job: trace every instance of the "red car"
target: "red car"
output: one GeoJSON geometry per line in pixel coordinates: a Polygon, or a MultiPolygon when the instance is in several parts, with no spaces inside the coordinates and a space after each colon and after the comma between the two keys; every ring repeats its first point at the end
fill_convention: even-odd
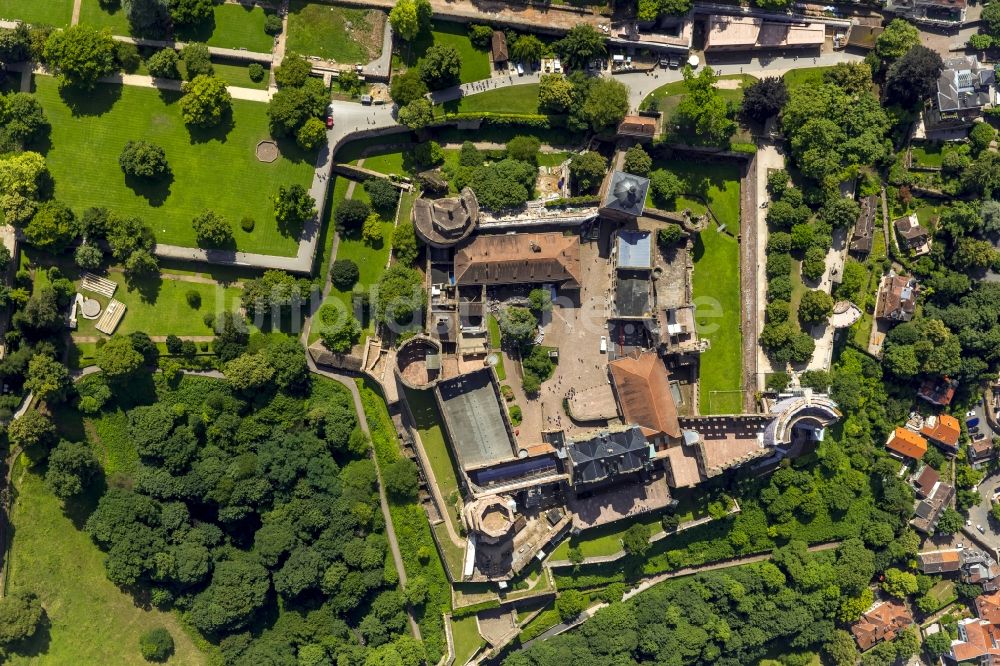
{"type": "Polygon", "coordinates": [[[326,119],[326,127],[329,129],[333,127],[334,125],[334,119],[332,115],[328,115],[326,119]]]}

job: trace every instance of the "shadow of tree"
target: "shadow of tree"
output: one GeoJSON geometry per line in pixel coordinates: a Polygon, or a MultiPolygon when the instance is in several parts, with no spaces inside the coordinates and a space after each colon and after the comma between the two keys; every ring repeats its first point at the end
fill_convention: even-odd
{"type": "Polygon", "coordinates": [[[159,207],[163,205],[171,193],[171,186],[174,180],[174,176],[171,170],[166,175],[158,179],[154,179],[125,175],[125,184],[138,195],[146,199],[150,206],[155,207],[159,207]]]}
{"type": "Polygon", "coordinates": [[[218,123],[212,126],[202,127],[204,126],[187,125],[192,145],[202,143],[207,143],[213,141],[217,141],[224,144],[227,141],[229,133],[234,129],[235,125],[234,119],[231,110],[226,112],[218,123]]]}
{"type": "Polygon", "coordinates": [[[101,116],[108,112],[122,96],[122,85],[96,85],[92,90],[86,90],[73,86],[60,84],[59,89],[59,95],[71,111],[73,116],[101,116]]]}
{"type": "Polygon", "coordinates": [[[155,304],[159,296],[163,281],[161,276],[159,274],[152,276],[126,277],[127,286],[129,291],[135,291],[139,293],[141,299],[145,302],[155,304]]]}
{"type": "Polygon", "coordinates": [[[215,32],[216,25],[214,14],[197,25],[183,26],[179,27],[174,30],[174,36],[177,40],[187,42],[207,42],[215,32]]]}
{"type": "Polygon", "coordinates": [[[20,656],[37,658],[48,653],[51,642],[51,621],[43,607],[41,620],[35,632],[30,638],[10,644],[7,648],[7,651],[20,656]]]}

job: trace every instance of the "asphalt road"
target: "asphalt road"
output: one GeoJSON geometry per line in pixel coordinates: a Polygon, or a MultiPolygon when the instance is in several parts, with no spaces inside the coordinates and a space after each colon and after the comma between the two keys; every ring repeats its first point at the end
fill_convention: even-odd
{"type": "MultiPolygon", "coordinates": [[[[1000,472],[995,472],[981,482],[978,489],[981,499],[980,503],[970,508],[968,516],[972,526],[966,525],[966,531],[974,531],[980,540],[991,546],[995,552],[1000,552],[1000,524],[990,516],[991,499],[1000,488],[1000,472]],[[983,525],[985,533],[980,534],[976,525],[983,525]]],[[[973,410],[980,421],[979,430],[991,438],[998,435],[988,425],[983,404],[981,400],[973,410]]]]}

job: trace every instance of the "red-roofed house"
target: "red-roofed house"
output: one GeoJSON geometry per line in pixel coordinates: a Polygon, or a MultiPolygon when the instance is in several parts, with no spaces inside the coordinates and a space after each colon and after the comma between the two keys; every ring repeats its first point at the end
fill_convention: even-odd
{"type": "Polygon", "coordinates": [[[897,427],[890,435],[886,443],[886,448],[902,456],[918,460],[927,452],[927,441],[920,435],[912,431],[902,427],[897,427]]]}
{"type": "Polygon", "coordinates": [[[932,404],[940,406],[945,406],[949,405],[954,397],[958,382],[947,377],[936,379],[927,379],[921,385],[918,391],[918,397],[932,404]]]}
{"type": "Polygon", "coordinates": [[[994,593],[981,595],[975,599],[975,604],[979,618],[994,624],[1000,624],[1000,592],[992,592],[994,593]]]}
{"type": "Polygon", "coordinates": [[[892,640],[901,631],[913,623],[913,618],[905,606],[897,601],[893,600],[878,604],[862,615],[861,619],[850,628],[861,650],[866,651],[882,640],[892,640]]]}
{"type": "Polygon", "coordinates": [[[957,623],[959,637],[951,643],[951,657],[958,662],[975,661],[982,664],[989,664],[1000,663],[1000,625],[992,624],[986,620],[975,618],[966,618],[957,623]]]}
{"type": "Polygon", "coordinates": [[[958,452],[958,445],[961,429],[959,422],[956,418],[946,413],[928,417],[920,431],[927,438],[950,453],[958,452]]]}

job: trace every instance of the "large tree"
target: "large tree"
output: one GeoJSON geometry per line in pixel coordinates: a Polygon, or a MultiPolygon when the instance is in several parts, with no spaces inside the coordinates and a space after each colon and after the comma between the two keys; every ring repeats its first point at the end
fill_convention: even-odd
{"type": "Polygon", "coordinates": [[[169,0],[170,15],[175,25],[184,26],[195,26],[210,20],[213,15],[213,0],[169,0]]]}
{"type": "Polygon", "coordinates": [[[214,68],[211,59],[211,54],[206,44],[198,42],[189,42],[183,49],[181,56],[185,66],[186,74],[186,78],[190,81],[201,75],[210,76],[214,74],[214,68]]]}
{"type": "Polygon", "coordinates": [[[170,15],[167,0],[122,0],[121,5],[128,20],[133,34],[146,37],[161,37],[170,29],[170,15]]]}
{"type": "Polygon", "coordinates": [[[893,63],[889,69],[886,79],[885,93],[888,100],[906,107],[912,107],[931,97],[937,89],[937,81],[943,67],[943,61],[938,53],[921,45],[917,45],[908,50],[904,55],[893,63]]]}
{"type": "Polygon", "coordinates": [[[200,75],[183,85],[184,94],[180,102],[182,115],[186,124],[202,127],[209,127],[219,124],[225,115],[231,111],[232,98],[223,80],[214,76],[200,75]]]}
{"type": "Polygon", "coordinates": [[[605,35],[588,23],[581,23],[572,28],[562,39],[555,43],[554,48],[571,67],[577,69],[584,69],[591,60],[606,56],[605,35]]]}
{"type": "Polygon", "coordinates": [[[130,140],[125,144],[119,157],[119,164],[123,172],[128,176],[151,179],[161,178],[167,175],[170,170],[163,147],[144,140],[130,140]]]}
{"type": "Polygon", "coordinates": [[[461,60],[457,50],[453,46],[435,44],[429,47],[421,60],[420,69],[422,79],[429,89],[436,90],[459,84],[460,78],[461,60]]]}
{"type": "Polygon", "coordinates": [[[233,232],[232,225],[221,215],[209,210],[206,210],[196,215],[192,222],[192,227],[195,232],[197,242],[201,245],[220,247],[233,243],[233,232]]]}
{"type": "Polygon", "coordinates": [[[398,119],[400,123],[415,130],[424,128],[433,122],[433,108],[429,100],[425,98],[419,98],[412,101],[399,109],[398,114],[398,119]]]}
{"type": "Polygon", "coordinates": [[[30,361],[24,387],[33,393],[35,397],[50,403],[61,402],[65,400],[72,385],[68,371],[65,365],[44,354],[35,354],[30,361]]]}
{"type": "Polygon", "coordinates": [[[0,97],[0,148],[8,144],[19,149],[39,139],[48,130],[49,125],[43,108],[35,96],[27,93],[16,92],[0,97]]]}
{"type": "Polygon", "coordinates": [[[428,0],[398,0],[389,14],[389,21],[395,34],[399,35],[404,41],[412,41],[420,34],[429,28],[432,11],[428,0]]]}
{"type": "Polygon", "coordinates": [[[542,74],[539,84],[539,109],[555,113],[566,113],[574,103],[574,84],[562,74],[542,74]]]}
{"type": "Polygon", "coordinates": [[[570,174],[574,181],[579,192],[588,192],[598,186],[603,179],[607,170],[607,161],[601,154],[594,151],[588,151],[583,153],[573,155],[569,166],[570,174]]]}
{"type": "Polygon", "coordinates": [[[393,101],[400,106],[404,106],[414,100],[422,97],[428,92],[428,88],[422,78],[420,68],[411,68],[398,75],[392,77],[391,88],[391,94],[393,101]]]}
{"type": "Polygon", "coordinates": [[[377,322],[388,326],[409,324],[421,315],[426,304],[426,292],[422,289],[423,279],[418,271],[399,265],[392,265],[380,277],[373,299],[373,316],[377,322]]]}
{"type": "Polygon", "coordinates": [[[81,494],[100,469],[100,465],[93,453],[91,447],[85,442],[77,442],[61,441],[52,451],[49,456],[45,480],[46,484],[55,495],[63,500],[81,494]]]}
{"type": "Polygon", "coordinates": [[[118,336],[112,338],[97,351],[96,360],[98,366],[110,381],[125,379],[131,376],[141,367],[144,361],[143,357],[133,346],[128,337],[118,336]]]}
{"type": "Polygon", "coordinates": [[[281,229],[286,230],[297,229],[316,214],[315,201],[306,188],[299,184],[294,184],[288,187],[280,185],[273,201],[276,219],[281,229]]]}
{"type": "Polygon", "coordinates": [[[594,132],[599,132],[613,128],[623,119],[628,112],[629,106],[629,89],[626,85],[615,79],[602,77],[591,83],[588,87],[586,97],[581,108],[581,114],[594,132]]]}
{"type": "Polygon", "coordinates": [[[0,600],[0,645],[8,646],[19,641],[23,641],[33,636],[42,622],[44,612],[37,596],[32,592],[24,590],[17,590],[9,593],[0,600]]]}
{"type": "Polygon", "coordinates": [[[272,97],[267,110],[270,122],[271,131],[277,136],[292,136],[305,124],[308,119],[314,117],[319,118],[324,114],[328,101],[328,96],[321,80],[310,77],[302,86],[281,88],[272,97]]]}
{"type": "Polygon", "coordinates": [[[920,36],[916,27],[904,19],[897,18],[892,20],[876,40],[875,51],[882,58],[888,60],[900,58],[912,48],[920,43],[920,36]]]}
{"type": "Polygon", "coordinates": [[[63,203],[56,201],[48,201],[38,207],[37,211],[23,230],[25,240],[36,247],[55,253],[59,253],[77,239],[80,233],[80,226],[71,209],[63,203]]]}
{"type": "Polygon", "coordinates": [[[712,67],[703,68],[697,76],[689,66],[685,66],[683,74],[686,93],[677,108],[674,120],[681,128],[681,133],[688,133],[703,142],[715,145],[725,145],[736,128],[736,123],[730,119],[726,103],[714,86],[717,77],[712,67]]]}
{"type": "Polygon", "coordinates": [[[783,78],[777,77],[766,77],[755,82],[745,89],[741,110],[743,117],[747,119],[762,123],[780,112],[788,98],[787,89],[783,78]]]}
{"type": "Polygon", "coordinates": [[[60,83],[86,89],[92,88],[101,77],[111,74],[115,69],[115,43],[109,30],[98,30],[83,24],[72,26],[66,29],[52,32],[45,43],[43,55],[45,61],[56,69],[59,75],[60,83]]]}

